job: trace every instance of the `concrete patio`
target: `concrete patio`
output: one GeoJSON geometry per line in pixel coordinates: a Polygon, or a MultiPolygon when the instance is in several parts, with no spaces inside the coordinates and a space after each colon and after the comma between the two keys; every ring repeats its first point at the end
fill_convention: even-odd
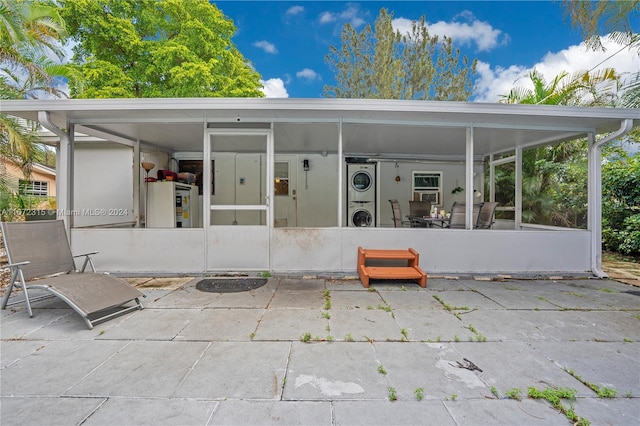
{"type": "Polygon", "coordinates": [[[195,279],[132,279],[146,294],[145,309],[101,324],[89,331],[81,317],[55,298],[37,303],[31,319],[20,305],[1,312],[1,425],[88,425],[347,424],[379,425],[400,424],[515,424],[568,425],[572,422],[545,400],[527,398],[528,388],[570,388],[576,391],[576,400],[562,400],[562,404],[593,424],[635,425],[640,417],[640,288],[611,280],[581,279],[518,279],[430,278],[426,290],[411,282],[374,282],[368,290],[352,279],[274,277],[260,289],[239,293],[206,293],[195,288],[195,279]],[[617,391],[614,398],[602,398],[588,386],[617,391]],[[507,397],[516,395],[520,389],[522,400],[507,397]]]}

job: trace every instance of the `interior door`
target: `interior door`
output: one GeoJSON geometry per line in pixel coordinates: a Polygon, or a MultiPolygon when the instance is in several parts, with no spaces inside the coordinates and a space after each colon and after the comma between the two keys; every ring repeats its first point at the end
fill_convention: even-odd
{"type": "Polygon", "coordinates": [[[297,227],[297,199],[298,195],[297,180],[297,165],[298,157],[295,155],[276,155],[274,165],[274,227],[297,227]]]}
{"type": "Polygon", "coordinates": [[[232,269],[257,270],[269,270],[270,232],[273,214],[271,203],[273,196],[273,151],[272,134],[270,129],[214,129],[207,131],[207,139],[204,165],[210,168],[214,165],[212,182],[205,181],[203,200],[205,207],[206,246],[205,251],[207,270],[228,270],[232,269]]]}

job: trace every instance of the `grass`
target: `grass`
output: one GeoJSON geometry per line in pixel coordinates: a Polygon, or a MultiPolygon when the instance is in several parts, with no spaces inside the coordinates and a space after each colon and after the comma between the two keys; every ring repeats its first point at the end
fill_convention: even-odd
{"type": "Polygon", "coordinates": [[[270,272],[271,271],[264,271],[259,273],[259,276],[263,278],[268,278],[272,276],[270,272]]]}
{"type": "MultiPolygon", "coordinates": [[[[518,388],[514,388],[510,389],[505,392],[505,396],[510,399],[512,399],[520,401],[522,398],[522,390],[518,388]]],[[[495,388],[492,388],[492,394],[493,392],[495,388]]],[[[497,397],[497,390],[495,394],[497,397]]]]}
{"type": "Polygon", "coordinates": [[[421,388],[417,388],[414,392],[414,396],[415,395],[417,400],[420,401],[424,398],[424,388],[420,387],[421,388]]]}
{"type": "Polygon", "coordinates": [[[409,340],[408,336],[408,332],[406,328],[401,328],[401,331],[400,331],[402,335],[404,340],[408,341],[409,340]]]}
{"type": "Polygon", "coordinates": [[[439,295],[433,295],[433,296],[438,302],[442,304],[445,309],[450,312],[456,310],[468,310],[470,309],[466,306],[453,306],[445,302],[444,301],[439,295]]]}
{"type": "Polygon", "coordinates": [[[390,401],[396,401],[397,399],[397,393],[396,389],[392,387],[388,387],[388,397],[390,401]]]}
{"type": "Polygon", "coordinates": [[[344,340],[348,342],[353,342],[354,340],[353,335],[352,337],[351,333],[347,333],[344,340]]]}
{"type": "Polygon", "coordinates": [[[380,365],[377,370],[380,374],[385,375],[387,374],[387,372],[382,365],[380,365]]]}
{"type": "Polygon", "coordinates": [[[500,399],[500,397],[496,387],[495,386],[491,386],[491,389],[490,387],[491,392],[496,398],[500,399]]]}
{"type": "Polygon", "coordinates": [[[606,387],[601,387],[596,384],[587,381],[570,369],[565,368],[563,369],[573,377],[588,387],[597,394],[599,398],[613,398],[617,395],[617,391],[614,389],[606,387]]]}
{"type": "Polygon", "coordinates": [[[562,399],[571,400],[575,400],[575,396],[577,392],[575,389],[559,387],[560,388],[552,388],[548,387],[542,390],[532,387],[528,387],[528,397],[534,399],[545,399],[556,409],[565,415],[570,422],[576,426],[586,426],[591,425],[589,421],[581,417],[576,414],[572,405],[568,407],[562,403],[562,399]]]}
{"type": "Polygon", "coordinates": [[[312,338],[311,333],[307,333],[309,332],[305,333],[301,336],[300,340],[305,343],[309,343],[310,342],[312,338]]]}
{"type": "Polygon", "coordinates": [[[326,310],[330,310],[331,306],[331,299],[330,292],[329,290],[325,290],[324,293],[324,297],[325,301],[324,308],[326,310]]]}

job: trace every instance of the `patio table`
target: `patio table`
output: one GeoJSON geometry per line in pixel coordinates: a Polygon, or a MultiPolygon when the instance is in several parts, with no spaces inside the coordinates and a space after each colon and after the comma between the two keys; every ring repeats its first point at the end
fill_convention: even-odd
{"type": "Polygon", "coordinates": [[[439,227],[444,227],[444,223],[448,221],[448,219],[443,217],[437,218],[426,216],[407,216],[408,219],[413,223],[420,225],[419,227],[426,227],[431,228],[435,225],[439,227]]]}

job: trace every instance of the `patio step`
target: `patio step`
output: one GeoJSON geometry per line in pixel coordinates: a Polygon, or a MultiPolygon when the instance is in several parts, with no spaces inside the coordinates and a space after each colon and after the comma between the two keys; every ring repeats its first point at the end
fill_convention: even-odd
{"type": "Polygon", "coordinates": [[[358,258],[357,271],[364,288],[368,288],[370,279],[414,279],[421,287],[425,288],[427,281],[426,273],[419,267],[419,253],[412,248],[405,250],[395,250],[365,249],[358,247],[358,258]],[[367,261],[372,259],[381,260],[406,260],[406,265],[398,266],[377,266],[367,265],[367,261]]]}

